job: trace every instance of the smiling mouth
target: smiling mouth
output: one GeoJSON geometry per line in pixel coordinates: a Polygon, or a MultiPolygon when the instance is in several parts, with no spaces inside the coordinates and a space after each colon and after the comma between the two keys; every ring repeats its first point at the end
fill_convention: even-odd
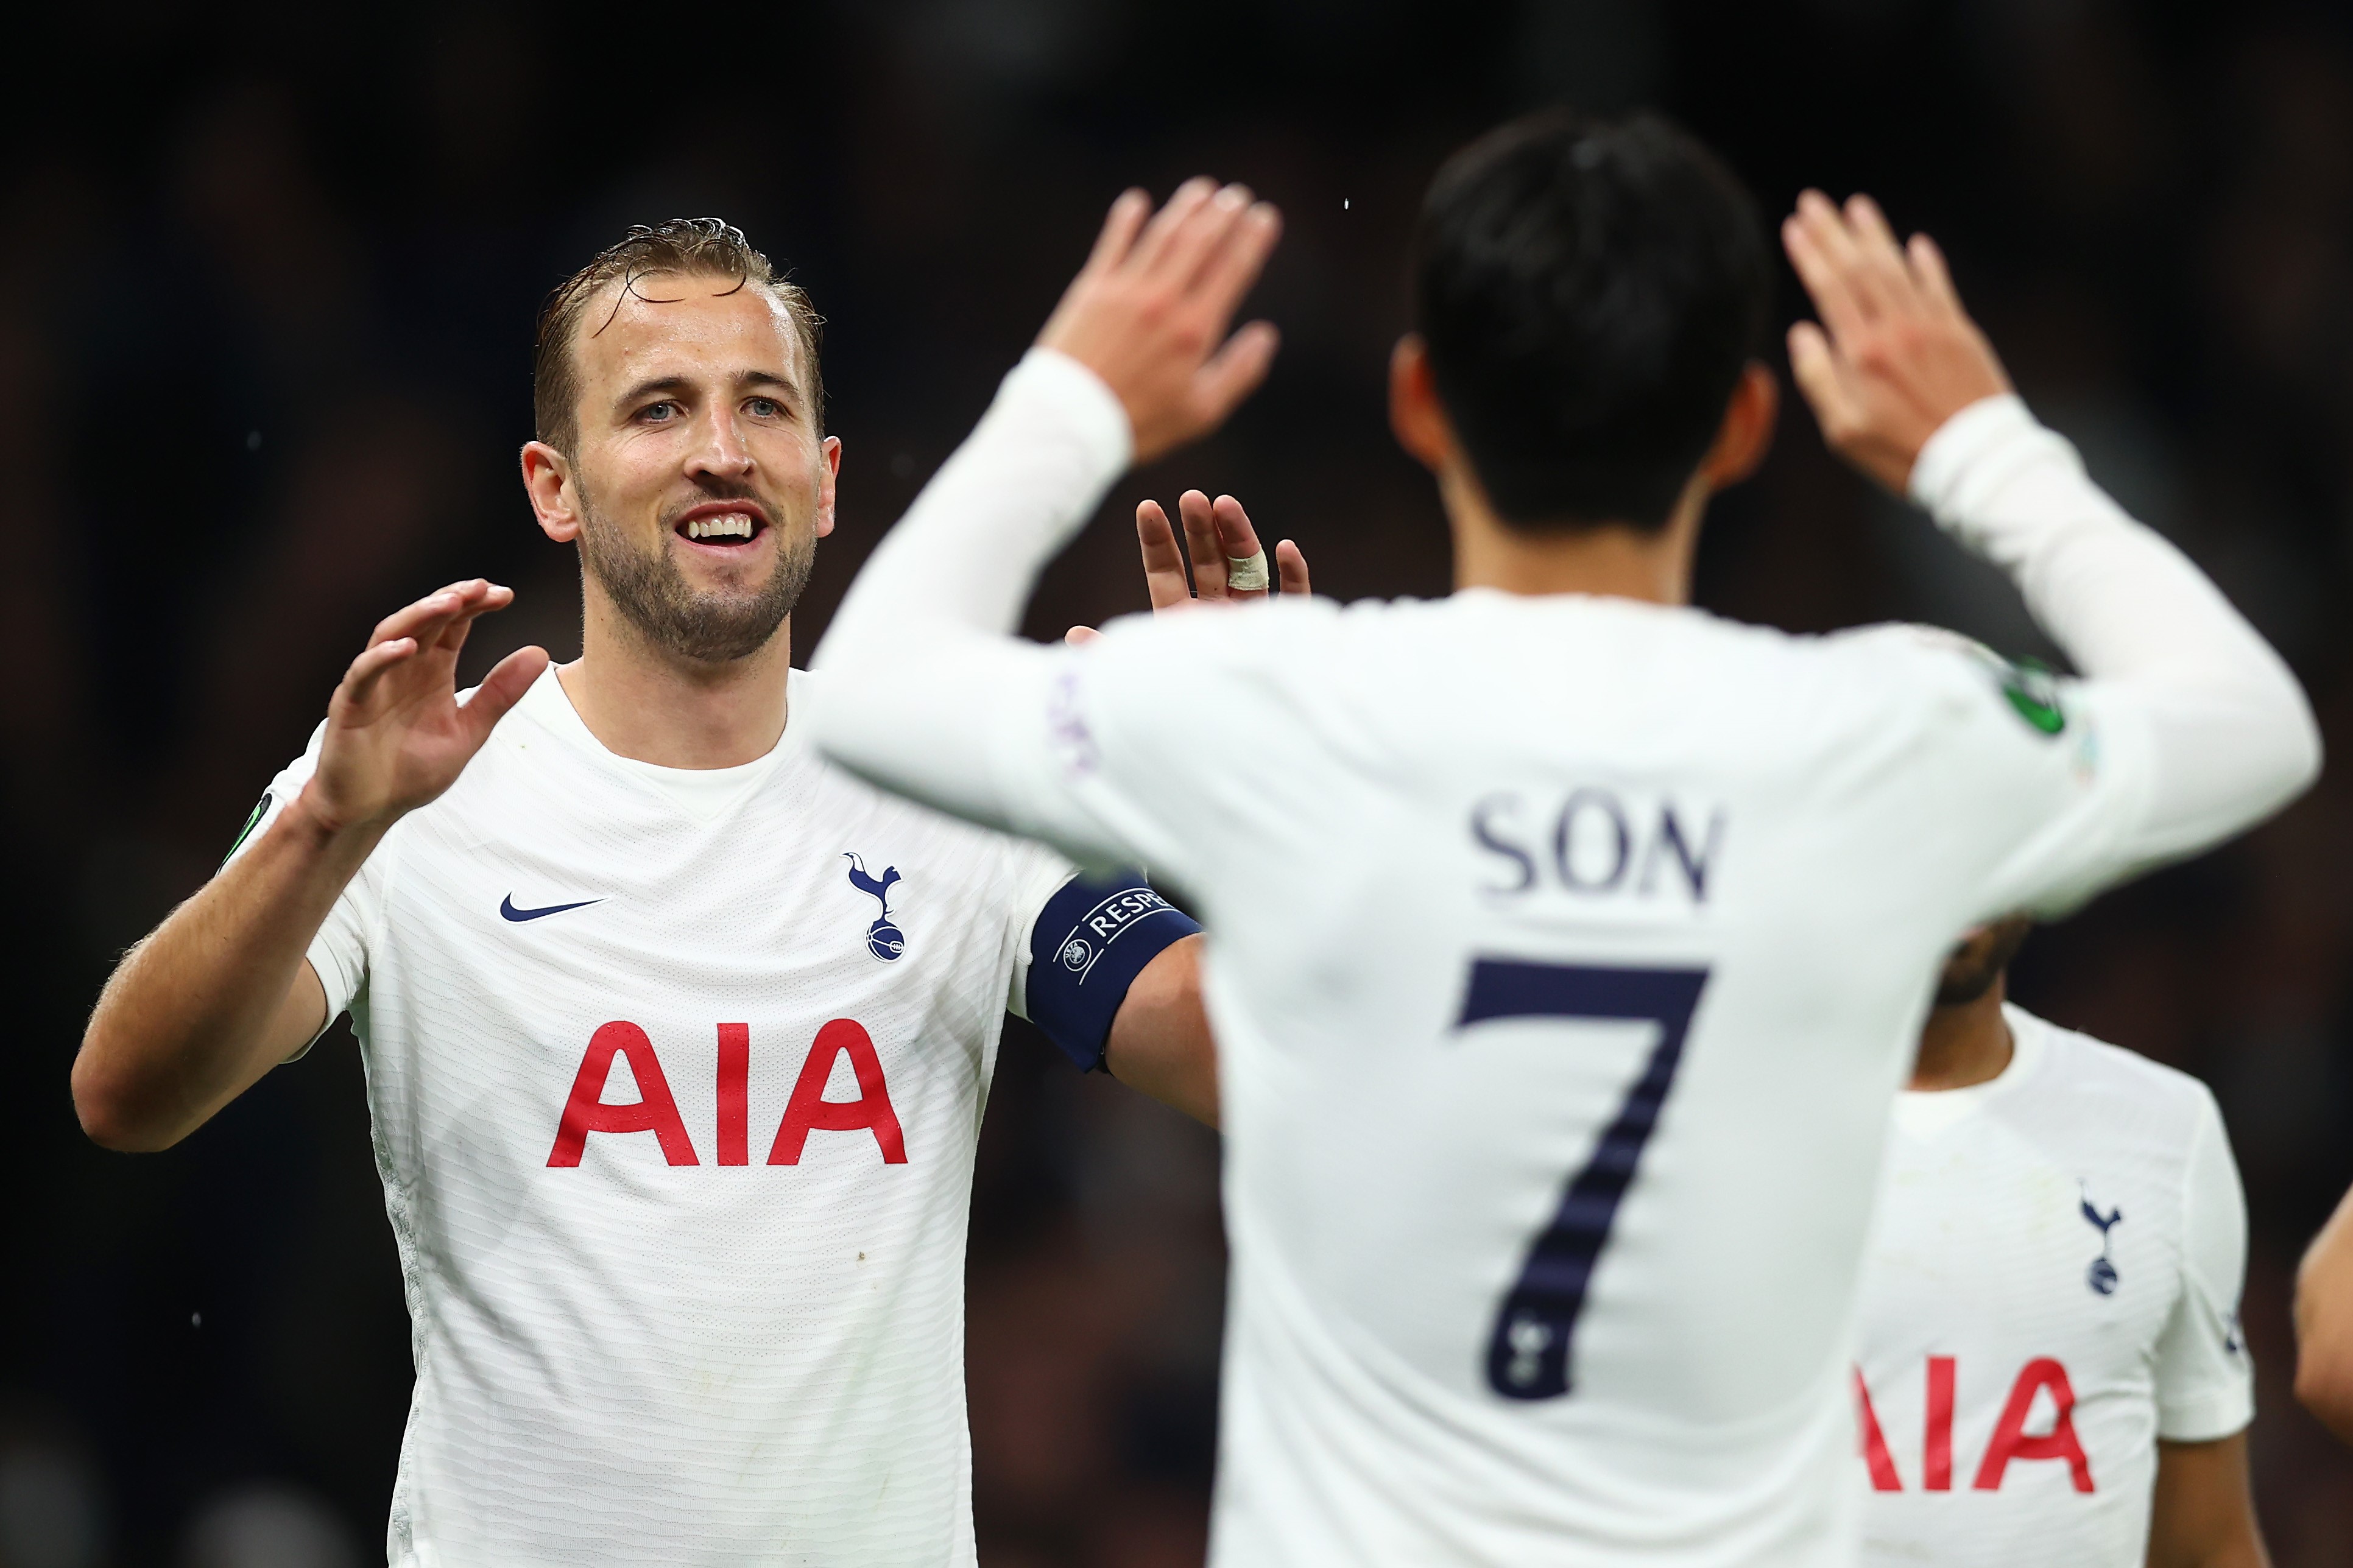
{"type": "Polygon", "coordinates": [[[754,541],[765,526],[757,514],[747,511],[725,511],[697,514],[682,520],[673,529],[681,537],[695,542],[721,546],[744,545],[754,541]]]}

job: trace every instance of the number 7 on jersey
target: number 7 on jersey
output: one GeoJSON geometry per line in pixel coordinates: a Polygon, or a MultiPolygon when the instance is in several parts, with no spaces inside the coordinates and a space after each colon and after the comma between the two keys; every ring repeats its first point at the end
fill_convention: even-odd
{"type": "Polygon", "coordinates": [[[1660,1025],[1660,1037],[1583,1167],[1571,1176],[1556,1212],[1533,1239],[1516,1279],[1498,1306],[1487,1347],[1487,1379],[1493,1390],[1507,1398],[1538,1401],[1569,1392],[1569,1345],[1591,1277],[1677,1070],[1686,1034],[1708,975],[1705,969],[1599,967],[1482,957],[1474,960],[1457,1028],[1499,1019],[1546,1018],[1592,1021],[1649,1020],[1660,1025]]]}

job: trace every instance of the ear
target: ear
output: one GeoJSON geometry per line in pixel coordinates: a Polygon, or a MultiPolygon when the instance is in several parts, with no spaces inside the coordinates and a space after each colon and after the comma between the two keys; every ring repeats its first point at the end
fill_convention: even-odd
{"type": "Polygon", "coordinates": [[[559,542],[570,542],[577,537],[582,524],[569,471],[569,461],[558,449],[536,439],[524,445],[521,453],[522,476],[537,521],[548,538],[559,542]]]}
{"type": "Polygon", "coordinates": [[[1731,396],[1713,446],[1699,469],[1711,490],[1722,490],[1748,478],[1761,465],[1771,446],[1777,426],[1779,399],[1778,380],[1771,370],[1760,362],[1751,361],[1746,365],[1731,396]]]}
{"type": "Polygon", "coordinates": [[[826,437],[821,447],[820,469],[815,534],[821,539],[834,531],[837,486],[842,444],[838,437],[826,437]]]}
{"type": "Polygon", "coordinates": [[[1392,432],[1405,450],[1435,473],[1444,473],[1457,450],[1451,426],[1438,398],[1425,341],[1410,332],[1398,340],[1392,352],[1389,378],[1389,412],[1392,432]]]}

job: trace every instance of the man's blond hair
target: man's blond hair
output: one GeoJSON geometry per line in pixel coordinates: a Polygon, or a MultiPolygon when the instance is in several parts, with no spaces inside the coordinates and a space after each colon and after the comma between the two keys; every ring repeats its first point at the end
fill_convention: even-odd
{"type": "Polygon", "coordinates": [[[603,331],[627,297],[655,298],[638,291],[642,280],[663,276],[733,279],[737,288],[760,286],[784,305],[794,325],[801,353],[808,416],[820,434],[823,428],[823,384],[818,352],[822,323],[804,289],[775,272],[766,256],[751,247],[741,230],[719,218],[673,218],[655,226],[633,225],[622,239],[603,250],[550,295],[539,318],[533,365],[534,421],[538,438],[570,456],[577,441],[580,387],[574,345],[589,308],[616,282],[611,310],[588,335],[603,331]]]}

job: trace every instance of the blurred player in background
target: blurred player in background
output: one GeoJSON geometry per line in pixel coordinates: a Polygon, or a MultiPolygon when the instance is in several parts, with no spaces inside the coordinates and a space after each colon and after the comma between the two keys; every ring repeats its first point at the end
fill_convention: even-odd
{"type": "Polygon", "coordinates": [[[2300,1266],[2295,1297],[2297,1354],[2295,1391],[2298,1400],[2340,1440],[2353,1445],[2353,1192],[2348,1192],[2311,1245],[2300,1266]]]}
{"type": "Polygon", "coordinates": [[[1794,330],[1792,365],[1833,447],[2007,570],[2086,679],[2050,683],[1908,628],[1810,639],[1724,623],[1688,608],[1691,558],[1708,499],[1758,462],[1773,425],[1774,379],[1756,359],[1772,280],[1751,202],[1713,156],[1664,122],[1549,116],[1507,127],[1452,160],[1427,199],[1415,266],[1418,330],[1396,352],[1391,414],[1402,442],[1434,469],[1454,532],[1458,593],[1436,605],[1286,602],[1249,615],[1128,619],[1080,647],[1040,648],[1010,637],[1032,581],[1130,461],[1211,427],[1272,346],[1265,328],[1224,333],[1252,274],[1246,196],[1189,186],[1155,217],[1125,197],[1029,357],[855,583],[814,663],[832,687],[815,718],[818,747],[889,787],[1101,861],[1139,858],[1190,892],[1212,936],[1205,989],[1217,1029],[1231,1266],[1212,1555],[1215,1563],[1821,1564],[1854,1549],[1852,1327],[1870,1207],[1890,1110],[1954,933],[2014,912],[2048,912],[2244,826],[2305,788],[2318,765],[2313,716],[2287,668],[2182,555],[2117,510],[2017,398],[1926,239],[1900,246],[1873,205],[1807,195],[1783,238],[1823,319],[1794,330]]]}
{"type": "Polygon", "coordinates": [[[2178,1070],[2050,1024],[2005,1002],[2005,970],[2031,926],[2014,919],[1973,931],[1946,963],[1906,1092],[1899,1094],[1863,1281],[1856,1389],[1867,1503],[1864,1561],[1877,1568],[2006,1568],[2043,1562],[2094,1568],[2261,1568],[2266,1562],[2248,1482],[2246,1429],[2253,1415],[2253,1371],[2237,1324],[2247,1245],[2244,1200],[2219,1110],[2205,1085],[2178,1070]]]}
{"type": "Polygon", "coordinates": [[[225,868],[123,961],[92,1016],[73,1079],[84,1126],[111,1147],[153,1150],[182,1139],[349,1009],[366,1062],[375,1151],[403,1268],[417,1376],[387,1531],[395,1564],[969,1563],[974,1560],[963,1356],[964,1259],[975,1143],[1005,1010],[1025,1010],[1067,1053],[1212,1115],[1191,923],[1133,878],[1082,884],[1058,856],[892,799],[821,762],[801,734],[810,680],[790,668],[790,616],[833,515],[839,443],[823,433],[815,321],[807,300],[726,225],[699,219],[634,232],[565,285],[543,317],[524,480],[543,530],[581,550],[584,654],[561,670],[526,647],[460,696],[453,671],[471,622],[512,597],[483,581],[454,584],[386,618],[349,668],[306,752],[276,778],[225,868]]]}

